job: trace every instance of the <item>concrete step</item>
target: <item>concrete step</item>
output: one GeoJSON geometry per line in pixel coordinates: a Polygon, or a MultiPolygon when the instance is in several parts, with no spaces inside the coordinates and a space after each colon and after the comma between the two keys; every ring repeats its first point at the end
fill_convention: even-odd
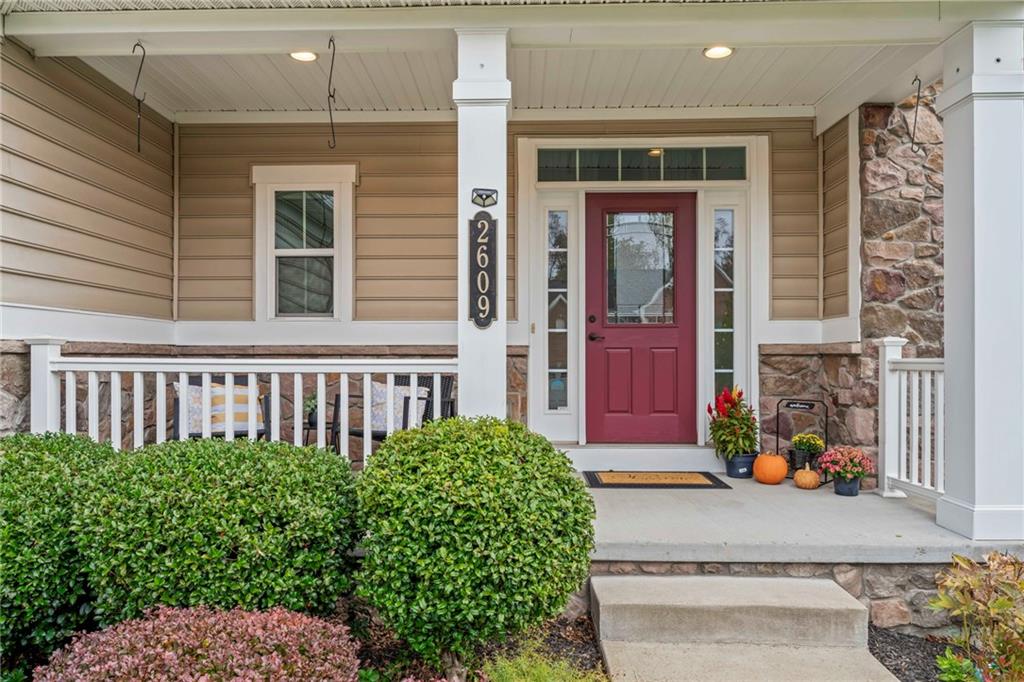
{"type": "Polygon", "coordinates": [[[867,648],[868,610],[831,580],[718,576],[594,576],[591,580],[593,615],[600,639],[619,642],[710,644],[735,643],[867,648]]]}
{"type": "Polygon", "coordinates": [[[677,644],[642,642],[625,642],[601,640],[607,670],[613,682],[680,682],[686,680],[700,680],[704,682],[891,682],[897,679],[864,648],[802,646],[765,644],[677,644]]]}

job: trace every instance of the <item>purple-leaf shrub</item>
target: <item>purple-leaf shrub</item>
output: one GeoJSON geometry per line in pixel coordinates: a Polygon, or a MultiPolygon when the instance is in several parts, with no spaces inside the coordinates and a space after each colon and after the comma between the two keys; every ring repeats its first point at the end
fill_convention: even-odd
{"type": "Polygon", "coordinates": [[[77,636],[73,642],[53,654],[48,665],[35,669],[35,682],[85,682],[143,680],[271,680],[356,682],[358,672],[357,645],[350,639],[347,627],[277,607],[263,613],[240,610],[220,611],[205,607],[183,608],[158,607],[137,620],[126,621],[101,631],[77,636]]]}

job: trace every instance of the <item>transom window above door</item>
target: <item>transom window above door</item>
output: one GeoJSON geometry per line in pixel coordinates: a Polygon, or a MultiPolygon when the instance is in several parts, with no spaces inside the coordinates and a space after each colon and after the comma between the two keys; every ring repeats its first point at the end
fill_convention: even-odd
{"type": "Polygon", "coordinates": [[[651,147],[647,148],[607,148],[538,149],[537,181],[542,182],[613,182],[746,180],[746,147],[679,147],[673,148],[651,147]]]}

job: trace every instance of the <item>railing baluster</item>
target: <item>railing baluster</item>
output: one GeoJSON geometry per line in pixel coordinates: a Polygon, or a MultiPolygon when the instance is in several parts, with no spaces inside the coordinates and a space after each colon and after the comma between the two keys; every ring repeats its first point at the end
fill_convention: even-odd
{"type": "Polygon", "coordinates": [[[95,441],[99,441],[99,421],[98,376],[96,372],[90,371],[87,378],[88,395],[87,399],[88,403],[87,407],[88,419],[88,436],[95,441]]]}
{"type": "Polygon", "coordinates": [[[914,484],[920,484],[920,440],[919,425],[920,403],[920,373],[913,370],[910,374],[911,401],[910,406],[910,451],[911,455],[910,466],[910,481],[914,484]]]}
{"type": "Polygon", "coordinates": [[[121,403],[121,391],[120,372],[110,372],[109,395],[110,393],[110,433],[111,445],[117,450],[121,450],[121,428],[122,424],[121,403]]]}
{"type": "Polygon", "coordinates": [[[178,421],[178,439],[182,441],[189,439],[191,428],[191,407],[189,381],[190,381],[188,373],[179,372],[178,407],[178,413],[176,417],[178,421]]]}
{"type": "Polygon", "coordinates": [[[202,375],[202,395],[201,399],[202,419],[202,438],[210,438],[212,434],[211,425],[211,404],[212,400],[211,389],[211,374],[205,371],[202,375]]]}
{"type": "Polygon", "coordinates": [[[363,462],[364,468],[367,464],[372,450],[372,375],[368,372],[363,374],[363,462]]]}
{"type": "Polygon", "coordinates": [[[433,419],[438,420],[442,418],[442,412],[443,406],[441,402],[440,392],[442,383],[440,373],[434,373],[433,376],[432,396],[433,404],[433,419]]]}
{"type": "Polygon", "coordinates": [[[317,373],[317,418],[316,437],[317,447],[323,449],[326,445],[326,376],[322,373],[317,373]]]}
{"type": "Polygon", "coordinates": [[[944,371],[936,374],[936,413],[935,436],[935,489],[937,493],[944,493],[944,371]]]}
{"type": "Polygon", "coordinates": [[[303,398],[302,375],[297,373],[293,377],[293,444],[297,446],[302,446],[302,424],[303,398]]]}
{"type": "Polygon", "coordinates": [[[144,375],[140,372],[133,372],[133,448],[136,449],[144,445],[144,375]]]}
{"type": "Polygon", "coordinates": [[[907,372],[903,370],[898,370],[899,384],[899,432],[900,436],[899,445],[899,480],[903,481],[907,480],[908,461],[907,444],[907,412],[908,408],[907,395],[907,372]]]}
{"type": "Polygon", "coordinates": [[[276,442],[280,441],[280,424],[281,420],[280,411],[280,374],[275,372],[271,374],[271,432],[270,437],[271,441],[276,442]]]}
{"type": "Polygon", "coordinates": [[[339,391],[338,408],[340,411],[339,418],[338,451],[348,457],[349,447],[349,376],[346,372],[339,374],[339,391]]]}
{"type": "Polygon", "coordinates": [[[419,409],[418,405],[419,395],[418,374],[414,372],[409,375],[410,397],[408,403],[408,412],[407,419],[409,428],[412,429],[419,427],[419,409]]]}
{"type": "Polygon", "coordinates": [[[74,371],[65,371],[65,432],[69,434],[75,434],[77,430],[77,385],[74,371]]]}
{"type": "Polygon", "coordinates": [[[389,436],[393,433],[395,428],[394,417],[394,397],[395,381],[394,374],[389,372],[386,376],[385,416],[386,432],[389,436]]]}
{"type": "Polygon", "coordinates": [[[248,373],[247,378],[247,434],[249,440],[254,441],[257,439],[257,408],[258,396],[257,373],[248,373]]]}
{"type": "Polygon", "coordinates": [[[235,408],[234,374],[229,372],[224,374],[224,401],[223,405],[224,415],[224,437],[226,441],[233,441],[235,436],[234,422],[235,408]]]}
{"type": "Polygon", "coordinates": [[[934,488],[932,477],[932,466],[931,462],[932,450],[932,371],[924,371],[922,375],[922,415],[923,419],[922,428],[922,440],[923,450],[922,463],[923,467],[922,476],[922,485],[927,488],[934,488]]]}
{"type": "Polygon", "coordinates": [[[163,372],[156,372],[156,388],[155,403],[156,433],[155,437],[156,443],[163,443],[166,439],[166,422],[167,418],[166,405],[166,374],[163,372]]]}

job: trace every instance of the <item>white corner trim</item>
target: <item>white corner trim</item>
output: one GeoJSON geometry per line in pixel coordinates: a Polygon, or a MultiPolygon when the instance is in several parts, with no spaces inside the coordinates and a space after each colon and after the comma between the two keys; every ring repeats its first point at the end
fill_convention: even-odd
{"type": "Polygon", "coordinates": [[[302,164],[300,165],[253,165],[251,172],[251,184],[309,184],[316,185],[326,183],[336,184],[345,183],[357,183],[357,166],[353,164],[302,164]]]}
{"type": "Polygon", "coordinates": [[[859,342],[861,338],[860,315],[862,300],[861,275],[861,201],[860,184],[859,107],[847,116],[848,134],[848,171],[847,202],[848,258],[847,265],[848,281],[847,285],[848,311],[847,316],[822,320],[822,343],[843,342],[859,342]]]}

